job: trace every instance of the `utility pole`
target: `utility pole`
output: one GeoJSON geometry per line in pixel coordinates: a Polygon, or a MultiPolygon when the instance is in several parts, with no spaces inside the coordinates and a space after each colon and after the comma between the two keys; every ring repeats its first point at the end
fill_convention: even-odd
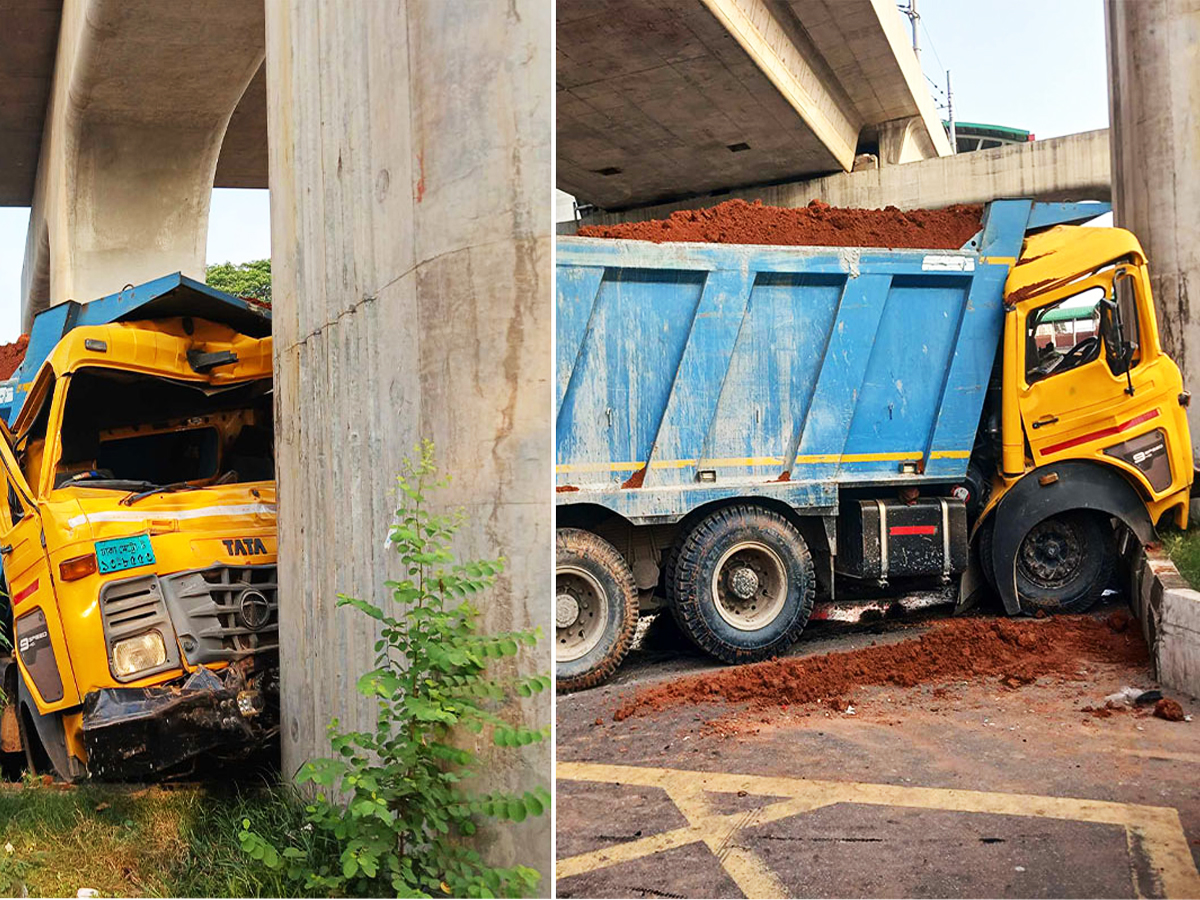
{"type": "Polygon", "coordinates": [[[912,32],[912,39],[913,49],[918,61],[920,61],[919,27],[920,16],[917,10],[917,0],[908,0],[908,5],[899,9],[910,21],[912,32]]]}
{"type": "Polygon", "coordinates": [[[949,130],[949,137],[953,152],[957,152],[955,117],[954,113],[953,98],[951,87],[950,70],[946,70],[946,87],[949,130]]]}

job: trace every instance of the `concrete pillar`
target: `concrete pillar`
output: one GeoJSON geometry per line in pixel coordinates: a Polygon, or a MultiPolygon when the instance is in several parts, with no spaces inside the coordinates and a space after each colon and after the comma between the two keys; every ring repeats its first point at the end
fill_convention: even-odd
{"type": "MultiPolygon", "coordinates": [[[[1189,291],[1200,288],[1200,143],[1197,139],[1197,122],[1200,117],[1200,0],[1108,0],[1106,7],[1109,69],[1112,167],[1115,223],[1134,232],[1147,252],[1162,344],[1182,368],[1185,386],[1200,392],[1200,317],[1191,315],[1189,291]]],[[[1200,404],[1188,408],[1193,450],[1200,460],[1200,404]]]]}
{"type": "MultiPolygon", "coordinates": [[[[267,4],[267,72],[273,262],[280,560],[284,767],[291,773],[308,758],[329,754],[326,726],[335,715],[345,727],[373,723],[374,709],[354,692],[357,675],[372,667],[374,633],[360,612],[334,608],[339,592],[391,604],[384,581],[399,574],[384,536],[396,503],[394,476],[418,439],[433,438],[443,467],[455,479],[447,500],[470,515],[459,544],[464,555],[507,557],[504,580],[480,602],[489,631],[550,625],[551,439],[549,404],[551,369],[551,4],[542,0],[410,0],[394,3],[346,3],[341,0],[282,0],[267,4]]],[[[550,747],[498,750],[480,742],[484,787],[523,790],[549,782],[550,747]]],[[[540,818],[487,830],[483,848],[495,863],[521,862],[550,874],[550,819],[540,818]]],[[[550,721],[551,697],[543,695],[513,711],[529,727],[550,721]]],[[[543,640],[532,663],[537,671],[550,671],[550,639],[543,640]]]]}
{"type": "Polygon", "coordinates": [[[37,310],[68,299],[85,301],[176,270],[203,280],[209,203],[216,164],[229,118],[263,58],[263,5],[236,0],[167,4],[154,0],[64,0],[52,91],[46,116],[23,272],[23,317],[26,327],[37,310]]]}

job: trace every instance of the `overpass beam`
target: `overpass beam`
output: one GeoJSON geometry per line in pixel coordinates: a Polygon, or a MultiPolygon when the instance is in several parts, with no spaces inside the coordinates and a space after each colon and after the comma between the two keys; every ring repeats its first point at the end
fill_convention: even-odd
{"type": "Polygon", "coordinates": [[[163,4],[154,0],[64,0],[53,86],[45,122],[22,279],[24,326],[44,307],[70,299],[86,301],[176,270],[203,280],[210,196],[215,168],[229,118],[263,58],[263,5],[226,0],[197,4],[163,4]]]}
{"type": "MultiPolygon", "coordinates": [[[[1184,384],[1194,391],[1200,383],[1200,317],[1191,316],[1189,292],[1200,286],[1200,144],[1196,140],[1195,123],[1200,115],[1200,55],[1194,39],[1200,31],[1200,3],[1195,0],[1144,0],[1136,3],[1108,0],[1106,7],[1114,209],[1114,222],[1136,233],[1150,260],[1151,282],[1163,346],[1182,368],[1184,384]]],[[[1200,459],[1200,405],[1187,409],[1194,452],[1200,459]]]]}
{"type": "Polygon", "coordinates": [[[858,135],[862,122],[855,112],[846,109],[792,38],[772,13],[765,0],[701,0],[782,95],[846,172],[851,170],[856,152],[858,135]]]}

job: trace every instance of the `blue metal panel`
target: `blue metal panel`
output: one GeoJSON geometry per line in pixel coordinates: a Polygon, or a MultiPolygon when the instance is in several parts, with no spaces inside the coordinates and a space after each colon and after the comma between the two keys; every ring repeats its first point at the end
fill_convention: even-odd
{"type": "Polygon", "coordinates": [[[1112,205],[1106,202],[1044,203],[1040,202],[1034,204],[1025,230],[1033,230],[1061,224],[1081,224],[1112,211],[1112,205]]]}
{"type": "Polygon", "coordinates": [[[743,323],[754,280],[753,274],[745,269],[715,271],[708,276],[688,339],[656,437],[644,485],[693,483],[706,436],[711,430],[723,384],[730,367],[728,361],[743,323]]]}
{"type": "Polygon", "coordinates": [[[577,464],[601,475],[603,480],[620,482],[646,463],[688,337],[706,273],[660,269],[608,268],[597,295],[585,341],[558,414],[559,464],[577,464]]]}
{"type": "Polygon", "coordinates": [[[857,478],[884,477],[897,473],[902,462],[921,461],[942,388],[970,281],[969,275],[918,278],[894,278],[887,296],[843,454],[841,472],[857,478]]]}
{"type": "Polygon", "coordinates": [[[604,273],[604,267],[575,266],[561,267],[557,270],[556,292],[556,416],[559,412],[580,351],[584,345],[584,338],[604,273]]]}
{"type": "Polygon", "coordinates": [[[811,483],[775,482],[771,483],[736,483],[728,485],[695,484],[662,486],[657,488],[595,490],[559,493],[556,498],[561,506],[579,503],[598,504],[620,514],[636,524],[666,523],[676,521],[690,511],[714,502],[742,497],[759,497],[777,500],[809,513],[829,515],[836,511],[839,487],[834,482],[811,483]]]}
{"type": "Polygon", "coordinates": [[[701,468],[762,473],[764,479],[777,476],[787,468],[786,456],[808,408],[846,276],[818,276],[783,273],[759,273],[722,387],[718,407],[705,443],[701,468]]]}
{"type": "Polygon", "coordinates": [[[958,333],[953,343],[954,348],[932,432],[926,447],[926,475],[957,480],[965,475],[978,425],[979,417],[1000,343],[997,336],[1002,333],[1004,312],[1002,306],[1003,287],[1009,270],[1008,265],[982,265],[977,270],[964,308],[958,333]]]}
{"type": "Polygon", "coordinates": [[[795,478],[822,480],[835,478],[854,414],[884,306],[878,299],[887,295],[892,278],[885,274],[871,274],[847,281],[808,415],[794,456],[789,452],[795,478]]]}

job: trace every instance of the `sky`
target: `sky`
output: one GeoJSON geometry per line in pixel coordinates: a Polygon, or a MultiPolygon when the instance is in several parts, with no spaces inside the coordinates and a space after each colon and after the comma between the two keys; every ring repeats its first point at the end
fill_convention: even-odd
{"type": "Polygon", "coordinates": [[[1103,0],[918,0],[922,69],[936,83],[935,100],[944,99],[945,70],[950,69],[956,120],[1007,126],[1031,131],[1040,139],[1108,127],[1108,105],[1103,0]]]}

